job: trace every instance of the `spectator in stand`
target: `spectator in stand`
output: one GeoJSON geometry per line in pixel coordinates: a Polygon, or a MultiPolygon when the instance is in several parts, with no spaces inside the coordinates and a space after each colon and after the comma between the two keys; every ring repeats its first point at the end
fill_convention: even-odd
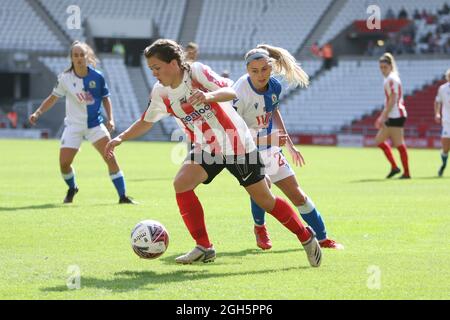
{"type": "Polygon", "coordinates": [[[399,11],[398,19],[408,19],[408,14],[404,7],[403,6],[400,12],[399,11]]]}
{"type": "Polygon", "coordinates": [[[419,20],[421,19],[421,15],[419,11],[417,10],[419,9],[415,9],[414,14],[413,12],[413,16],[414,20],[419,20]]]}
{"type": "Polygon", "coordinates": [[[450,14],[450,8],[448,4],[446,3],[445,3],[441,11],[440,9],[438,12],[439,15],[446,15],[450,14]]]}
{"type": "Polygon", "coordinates": [[[395,19],[395,15],[391,7],[389,7],[385,15],[385,19],[395,19]]]}
{"type": "Polygon", "coordinates": [[[323,60],[323,68],[326,70],[332,69],[334,56],[333,48],[331,44],[332,43],[327,43],[321,48],[320,55],[322,56],[323,60]]]}

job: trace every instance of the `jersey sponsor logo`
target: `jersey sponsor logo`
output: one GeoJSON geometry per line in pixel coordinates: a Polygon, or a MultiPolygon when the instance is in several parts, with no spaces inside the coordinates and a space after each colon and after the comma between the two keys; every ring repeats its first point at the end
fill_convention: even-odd
{"type": "Polygon", "coordinates": [[[189,123],[192,123],[202,119],[200,118],[209,119],[213,116],[213,113],[210,105],[204,105],[202,108],[198,109],[193,112],[189,113],[186,117],[182,118],[181,117],[182,122],[186,125],[189,123]]]}
{"type": "Polygon", "coordinates": [[[257,123],[258,126],[260,127],[267,128],[272,115],[272,112],[268,112],[268,113],[256,117],[257,123]]]}
{"type": "Polygon", "coordinates": [[[75,94],[78,99],[80,103],[84,103],[88,105],[91,105],[95,103],[95,100],[91,93],[83,91],[83,92],[75,94]]]}

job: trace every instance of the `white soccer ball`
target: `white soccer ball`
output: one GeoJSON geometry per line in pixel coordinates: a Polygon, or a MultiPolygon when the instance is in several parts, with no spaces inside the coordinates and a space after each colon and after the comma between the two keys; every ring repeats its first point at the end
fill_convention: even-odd
{"type": "Polygon", "coordinates": [[[142,258],[147,259],[155,259],[159,257],[167,250],[169,242],[169,235],[166,229],[160,222],[152,220],[145,220],[140,222],[136,225],[131,233],[131,244],[132,248],[137,255],[142,258]]]}

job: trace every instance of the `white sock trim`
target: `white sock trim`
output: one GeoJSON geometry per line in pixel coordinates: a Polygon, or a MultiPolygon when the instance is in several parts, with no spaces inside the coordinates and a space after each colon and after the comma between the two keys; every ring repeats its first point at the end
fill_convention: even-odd
{"type": "Polygon", "coordinates": [[[114,180],[121,177],[125,177],[124,176],[122,171],[120,171],[114,174],[110,174],[111,181],[112,180],[114,180]]]}
{"type": "Polygon", "coordinates": [[[74,170],[71,170],[73,171],[67,174],[63,174],[62,172],[62,176],[64,180],[68,180],[74,177],[75,175],[74,170]]]}
{"type": "Polygon", "coordinates": [[[315,205],[309,197],[308,196],[304,205],[298,207],[300,214],[308,214],[312,212],[315,208],[315,205]]]}

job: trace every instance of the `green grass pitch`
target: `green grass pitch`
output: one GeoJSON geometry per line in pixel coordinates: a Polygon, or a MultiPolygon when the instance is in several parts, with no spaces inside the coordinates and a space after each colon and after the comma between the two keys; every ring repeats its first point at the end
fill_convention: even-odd
{"type": "Polygon", "coordinates": [[[194,244],[178,212],[171,181],[180,167],[170,159],[175,144],[163,143],[127,142],[116,151],[126,178],[128,193],[141,203],[136,206],[119,206],[117,197],[102,160],[92,146],[85,142],[74,163],[80,190],[73,205],[61,205],[67,188],[59,175],[58,160],[59,141],[0,140],[0,299],[432,299],[448,299],[450,295],[450,222],[450,171],[441,179],[435,178],[441,160],[437,150],[410,150],[412,180],[384,180],[390,167],[379,149],[364,149],[316,147],[300,147],[308,165],[302,168],[295,168],[300,184],[315,202],[325,221],[330,236],[346,245],[343,251],[325,250],[321,268],[310,268],[304,252],[295,237],[269,215],[267,221],[274,247],[266,253],[256,248],[248,196],[226,170],[210,186],[199,186],[197,193],[204,207],[210,237],[217,250],[217,259],[213,264],[178,265],[173,261],[175,257],[193,248],[194,244]],[[166,226],[170,235],[170,244],[166,253],[158,260],[141,260],[133,253],[129,241],[130,232],[136,223],[145,219],[158,220],[166,226]],[[80,290],[69,290],[66,283],[70,275],[70,265],[80,269],[80,290]]]}

